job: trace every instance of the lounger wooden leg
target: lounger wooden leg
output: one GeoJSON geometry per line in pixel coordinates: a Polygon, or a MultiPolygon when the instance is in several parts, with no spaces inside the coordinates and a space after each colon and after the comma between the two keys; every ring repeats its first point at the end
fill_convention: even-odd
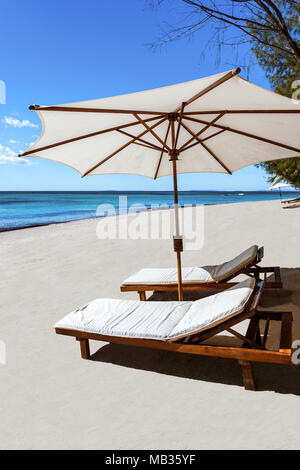
{"type": "Polygon", "coordinates": [[[148,300],[146,298],[146,292],[144,291],[139,291],[140,301],[144,301],[148,300]]]}
{"type": "Polygon", "coordinates": [[[251,362],[242,360],[239,360],[239,363],[242,369],[244,387],[245,387],[246,390],[256,391],[253,370],[251,362]]]}
{"type": "Polygon", "coordinates": [[[257,343],[255,344],[262,345],[261,333],[260,330],[259,324],[258,322],[256,336],[254,341],[257,343]]]}
{"type": "Polygon", "coordinates": [[[80,338],[76,340],[79,341],[80,341],[81,355],[82,359],[89,359],[90,357],[90,353],[89,340],[85,339],[80,339],[80,338]]]}

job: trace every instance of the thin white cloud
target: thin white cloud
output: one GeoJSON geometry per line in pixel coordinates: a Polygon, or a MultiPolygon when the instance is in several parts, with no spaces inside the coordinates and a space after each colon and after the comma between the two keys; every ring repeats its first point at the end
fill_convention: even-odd
{"type": "Polygon", "coordinates": [[[12,145],[16,145],[20,143],[20,142],[13,139],[12,139],[8,142],[12,145]]]}
{"type": "Polygon", "coordinates": [[[25,120],[21,121],[15,118],[5,116],[3,119],[3,123],[7,125],[12,126],[16,128],[22,128],[26,127],[33,128],[38,128],[38,125],[33,123],[28,120],[25,120]]]}
{"type": "Polygon", "coordinates": [[[0,165],[6,164],[19,165],[31,165],[31,162],[26,159],[22,157],[11,157],[3,155],[0,155],[0,165]]]}
{"type": "Polygon", "coordinates": [[[4,146],[0,144],[0,165],[3,164],[24,165],[31,165],[32,163],[31,161],[27,159],[22,157],[18,157],[16,153],[9,147],[4,147],[4,146]]]}

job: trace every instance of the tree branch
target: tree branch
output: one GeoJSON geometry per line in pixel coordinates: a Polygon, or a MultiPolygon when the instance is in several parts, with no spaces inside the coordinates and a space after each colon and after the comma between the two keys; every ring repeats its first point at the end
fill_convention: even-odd
{"type": "MultiPolygon", "coordinates": [[[[282,47],[275,44],[271,44],[263,40],[254,34],[253,34],[242,26],[227,19],[217,16],[217,14],[214,14],[210,12],[206,12],[206,14],[210,16],[208,17],[214,18],[220,21],[221,21],[241,30],[242,32],[251,37],[262,44],[275,48],[282,51],[283,52],[293,55],[291,51],[289,49],[283,48],[282,47]]],[[[184,0],[185,2],[191,0],[184,0]]]]}
{"type": "Polygon", "coordinates": [[[273,1],[269,0],[264,0],[264,2],[261,0],[255,0],[258,5],[264,10],[270,19],[273,23],[276,29],[282,33],[289,45],[296,59],[300,64],[300,49],[296,41],[293,40],[289,32],[286,24],[282,15],[280,11],[273,1]],[[277,17],[273,14],[276,13],[277,17]],[[273,11],[273,13],[270,9],[271,8],[273,11]],[[268,8],[267,4],[270,7],[268,8]]]}
{"type": "MultiPolygon", "coordinates": [[[[206,13],[211,13],[215,14],[222,15],[222,17],[227,18],[235,21],[239,21],[245,23],[245,25],[251,23],[250,24],[266,28],[266,25],[250,19],[238,17],[233,15],[230,15],[224,12],[210,8],[200,3],[197,3],[192,0],[183,0],[183,2],[187,4],[192,5],[200,9],[206,13]]],[[[241,0],[247,2],[250,0],[241,0]]],[[[271,29],[271,26],[268,28],[271,29]]],[[[222,20],[222,18],[218,19],[222,20]]]]}
{"type": "MultiPolygon", "coordinates": [[[[216,20],[219,24],[223,25],[223,32],[230,27],[235,28],[258,43],[279,51],[293,58],[300,64],[300,46],[296,38],[292,37],[282,12],[278,6],[271,0],[228,0],[224,3],[222,8],[213,0],[208,1],[196,0],[180,0],[185,4],[194,9],[195,15],[198,10],[202,15],[199,21],[173,30],[174,35],[161,43],[165,43],[191,35],[202,27],[206,23],[211,20],[216,20]],[[240,4],[239,15],[235,14],[233,7],[240,4]],[[231,3],[232,9],[231,13],[229,9],[231,3]],[[279,41],[281,37],[284,41],[279,41]]],[[[291,7],[298,7],[300,13],[300,2],[296,2],[292,0],[286,0],[291,7]]],[[[156,0],[156,5],[160,5],[165,0],[156,0]]],[[[219,43],[222,44],[222,39],[219,43]]]]}

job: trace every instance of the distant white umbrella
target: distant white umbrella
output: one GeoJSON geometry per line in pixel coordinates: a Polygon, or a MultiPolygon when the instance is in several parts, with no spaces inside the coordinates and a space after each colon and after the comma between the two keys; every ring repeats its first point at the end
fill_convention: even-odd
{"type": "Polygon", "coordinates": [[[209,172],[230,174],[244,167],[264,161],[300,156],[300,109],[289,99],[259,87],[239,77],[240,69],[184,83],[142,92],[83,102],[54,106],[29,106],[37,112],[43,123],[43,131],[40,139],[21,155],[47,159],[62,163],[75,169],[83,176],[99,174],[135,174],[155,178],[173,174],[175,210],[175,227],[174,248],[177,254],[179,300],[182,299],[181,261],[182,241],[179,227],[177,173],[209,172]]]}
{"type": "Polygon", "coordinates": [[[284,187],[290,187],[291,185],[287,183],[277,183],[275,184],[271,187],[268,189],[271,191],[275,189],[280,189],[284,187]]]}
{"type": "Polygon", "coordinates": [[[299,201],[299,197],[295,198],[296,199],[286,200],[282,200],[282,188],[288,187],[292,186],[290,185],[292,184],[284,183],[278,182],[280,183],[274,184],[271,188],[270,186],[269,190],[279,189],[281,203],[285,205],[289,203],[291,203],[299,201]]]}

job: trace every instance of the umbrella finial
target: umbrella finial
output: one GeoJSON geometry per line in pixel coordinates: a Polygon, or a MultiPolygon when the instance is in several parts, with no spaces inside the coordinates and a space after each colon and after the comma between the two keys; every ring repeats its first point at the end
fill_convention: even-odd
{"type": "Polygon", "coordinates": [[[173,113],[169,113],[168,115],[168,119],[169,121],[173,121],[174,122],[178,120],[179,114],[180,113],[175,112],[173,113]]]}
{"type": "Polygon", "coordinates": [[[170,159],[168,160],[171,161],[178,160],[178,155],[179,157],[180,151],[177,149],[171,149],[169,152],[170,159]]]}

